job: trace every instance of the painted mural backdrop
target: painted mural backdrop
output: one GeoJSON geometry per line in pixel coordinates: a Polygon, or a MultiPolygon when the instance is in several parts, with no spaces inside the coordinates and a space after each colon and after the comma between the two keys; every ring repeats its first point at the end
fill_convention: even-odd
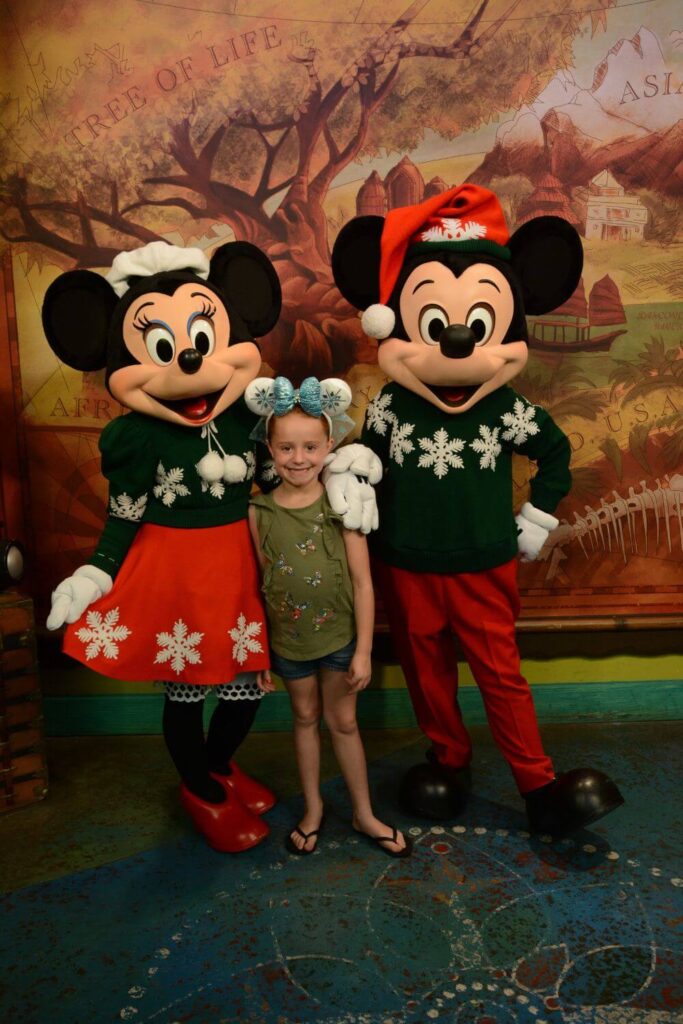
{"type": "MultiPolygon", "coordinates": [[[[106,489],[98,469],[97,436],[107,420],[121,411],[103,386],[102,374],[80,374],[59,364],[44,341],[38,313],[46,287],[63,268],[107,268],[118,251],[161,238],[208,250],[235,236],[263,246],[277,267],[284,293],[283,317],[262,348],[272,372],[347,376],[355,390],[357,422],[381,381],[374,347],[332,283],[328,253],[337,231],[355,213],[381,213],[468,180],[492,187],[502,199],[512,228],[540,213],[560,214],[574,223],[585,241],[586,265],[577,293],[555,313],[531,322],[531,359],[517,386],[530,400],[544,405],[571,437],[575,488],[559,509],[562,520],[538,563],[521,568],[526,614],[532,617],[681,612],[683,550],[683,215],[683,17],[675,0],[480,0],[358,0],[344,2],[243,0],[118,0],[7,0],[2,101],[0,228],[4,242],[3,362],[10,370],[0,413],[4,444],[14,430],[24,497],[22,525],[36,568],[34,589],[39,600],[91,552],[105,514],[106,489]]],[[[524,499],[526,466],[520,463],[516,483],[519,504],[524,499]]]]}

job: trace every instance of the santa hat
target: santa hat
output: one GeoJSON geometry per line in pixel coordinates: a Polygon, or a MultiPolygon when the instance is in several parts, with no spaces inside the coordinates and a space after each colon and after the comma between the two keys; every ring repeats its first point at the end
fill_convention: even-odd
{"type": "Polygon", "coordinates": [[[363,330],[371,337],[382,339],[390,335],[395,325],[395,314],[387,304],[398,279],[402,267],[407,256],[444,250],[487,253],[509,261],[511,254],[506,245],[510,236],[499,201],[492,191],[482,187],[469,183],[452,188],[417,205],[394,209],[387,214],[381,236],[381,255],[379,275],[379,303],[368,306],[362,317],[363,330]]]}

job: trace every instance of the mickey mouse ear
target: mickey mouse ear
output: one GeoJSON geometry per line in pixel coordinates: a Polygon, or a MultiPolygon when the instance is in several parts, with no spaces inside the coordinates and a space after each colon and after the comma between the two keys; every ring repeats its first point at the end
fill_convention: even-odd
{"type": "Polygon", "coordinates": [[[275,400],[275,383],[273,379],[264,377],[259,377],[252,381],[247,387],[245,391],[245,401],[250,411],[261,417],[268,417],[273,411],[275,400]]]}
{"type": "Polygon", "coordinates": [[[341,379],[335,378],[328,378],[320,381],[322,412],[332,417],[346,411],[352,400],[352,393],[347,383],[341,379]]]}

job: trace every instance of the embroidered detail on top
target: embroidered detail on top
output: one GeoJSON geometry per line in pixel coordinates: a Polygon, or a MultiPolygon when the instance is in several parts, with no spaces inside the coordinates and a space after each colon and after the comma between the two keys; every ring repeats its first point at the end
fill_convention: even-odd
{"type": "Polygon", "coordinates": [[[292,575],[294,571],[293,567],[287,564],[285,558],[284,553],[280,552],[277,560],[274,564],[274,570],[276,570],[282,575],[292,575]]]}
{"type": "Polygon", "coordinates": [[[107,612],[103,618],[99,611],[89,611],[86,615],[87,627],[82,627],[76,631],[76,635],[81,642],[88,645],[85,652],[86,660],[91,660],[102,653],[105,659],[112,660],[117,658],[119,654],[119,643],[131,636],[131,630],[124,625],[116,625],[119,618],[119,608],[117,607],[107,612]]]}
{"type": "Polygon", "coordinates": [[[126,520],[133,521],[140,521],[144,514],[148,498],[146,493],[142,495],[137,499],[133,499],[125,491],[117,497],[110,495],[110,511],[112,516],[126,520]]]}
{"type": "Polygon", "coordinates": [[[161,648],[154,659],[154,664],[161,664],[170,661],[171,668],[178,674],[183,671],[187,662],[193,665],[201,663],[201,654],[196,648],[203,638],[204,633],[196,631],[188,634],[188,627],[181,618],[174,623],[172,634],[167,632],[161,632],[156,635],[157,645],[161,648]]]}
{"type": "Polygon", "coordinates": [[[249,653],[263,653],[263,648],[261,642],[255,639],[262,631],[262,622],[254,621],[247,623],[245,615],[240,613],[235,628],[228,630],[228,634],[233,641],[232,657],[240,664],[244,664],[248,657],[249,653]]]}
{"type": "Polygon", "coordinates": [[[498,441],[498,436],[500,428],[491,428],[485,425],[480,425],[479,432],[481,436],[471,442],[470,447],[481,456],[479,463],[479,469],[490,469],[495,471],[497,456],[501,453],[502,448],[498,441]]]}
{"type": "Polygon", "coordinates": [[[433,438],[418,438],[418,443],[424,454],[418,459],[418,468],[432,468],[436,476],[440,479],[447,475],[450,468],[459,469],[464,468],[464,463],[459,454],[465,447],[465,441],[458,438],[449,439],[448,433],[443,427],[434,432],[433,438]]]}
{"type": "Polygon", "coordinates": [[[303,611],[307,610],[310,606],[310,602],[306,601],[301,603],[296,603],[291,593],[287,592],[283,601],[281,601],[279,610],[282,615],[289,613],[290,621],[298,621],[301,617],[303,611]]]}
{"type": "Polygon", "coordinates": [[[396,415],[389,407],[392,400],[392,395],[388,394],[378,394],[368,405],[366,413],[366,419],[368,427],[373,429],[377,433],[384,437],[388,425],[396,423],[397,419],[396,415]]]}
{"type": "Polygon", "coordinates": [[[156,475],[157,484],[153,488],[155,497],[161,498],[163,504],[169,507],[173,504],[177,496],[187,496],[191,493],[188,487],[182,483],[184,476],[184,470],[180,467],[176,467],[167,471],[160,460],[157,468],[156,475]]]}
{"type": "Polygon", "coordinates": [[[299,552],[302,556],[306,556],[310,552],[316,551],[316,546],[313,542],[313,538],[308,538],[301,542],[297,542],[296,547],[299,552]]]}
{"type": "Polygon", "coordinates": [[[316,570],[312,576],[304,576],[303,578],[306,583],[314,588],[319,586],[322,581],[322,577],[320,571],[316,570]]]}
{"type": "Polygon", "coordinates": [[[314,631],[316,632],[320,631],[321,626],[326,622],[330,621],[335,615],[334,609],[330,608],[321,608],[313,618],[314,631]]]}
{"type": "Polygon", "coordinates": [[[519,399],[515,400],[513,408],[514,412],[506,412],[501,416],[503,424],[509,428],[502,434],[502,438],[507,441],[511,441],[515,444],[524,444],[529,437],[538,434],[540,429],[535,420],[536,407],[519,399]]]}

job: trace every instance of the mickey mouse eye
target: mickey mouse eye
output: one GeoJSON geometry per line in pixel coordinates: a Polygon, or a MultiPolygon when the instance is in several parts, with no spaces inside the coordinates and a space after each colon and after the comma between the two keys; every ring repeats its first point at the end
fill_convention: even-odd
{"type": "Polygon", "coordinates": [[[445,327],[449,325],[449,319],[445,311],[437,305],[428,305],[422,310],[419,317],[418,326],[419,331],[422,338],[427,344],[434,345],[438,343],[438,340],[445,327]]]}
{"type": "Polygon", "coordinates": [[[197,317],[190,326],[189,335],[194,348],[204,356],[210,355],[213,351],[215,346],[215,331],[214,326],[208,318],[202,317],[197,317]]]}
{"type": "Polygon", "coordinates": [[[153,324],[145,331],[144,338],[145,343],[148,353],[153,361],[158,365],[167,365],[173,362],[175,355],[175,339],[169,328],[157,324],[153,324]]]}
{"type": "Polygon", "coordinates": [[[485,303],[477,305],[470,310],[467,316],[466,325],[471,329],[475,336],[476,340],[476,345],[482,345],[488,341],[493,333],[495,326],[495,314],[493,308],[485,303]]]}

